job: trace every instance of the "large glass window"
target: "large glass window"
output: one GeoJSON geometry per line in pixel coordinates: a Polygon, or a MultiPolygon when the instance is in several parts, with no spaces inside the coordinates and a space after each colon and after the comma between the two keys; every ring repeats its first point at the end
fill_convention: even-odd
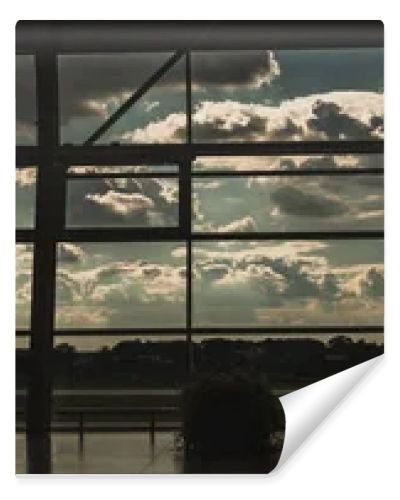
{"type": "Polygon", "coordinates": [[[150,242],[120,243],[59,243],[58,249],[57,285],[56,300],[56,324],[58,328],[68,327],[79,328],[101,327],[105,328],[180,327],[185,325],[186,280],[185,256],[186,248],[184,243],[150,242]]]}
{"type": "Polygon", "coordinates": [[[195,142],[226,142],[329,140],[371,140],[383,137],[383,49],[326,49],[322,50],[305,50],[198,52],[192,54],[194,91],[193,96],[193,131],[195,142]]]}
{"type": "MultiPolygon", "coordinates": [[[[180,388],[185,381],[186,371],[186,344],[184,335],[145,335],[135,334],[120,336],[85,336],[85,330],[78,335],[71,337],[58,335],[55,340],[54,353],[54,381],[57,388],[70,389],[74,388],[89,389],[110,389],[110,397],[113,396],[112,389],[125,389],[128,397],[130,389],[138,389],[172,387],[180,388]]],[[[132,392],[131,397],[136,397],[132,392]]]]}
{"type": "Polygon", "coordinates": [[[185,66],[182,60],[178,60],[162,73],[158,79],[142,92],[148,81],[175,56],[171,53],[161,53],[59,55],[59,82],[61,143],[83,144],[107,120],[111,118],[130,98],[140,92],[140,97],[96,140],[95,144],[171,143],[180,143],[186,141],[185,72],[185,66]],[[169,134],[169,128],[179,126],[180,132],[173,137],[169,134]]]}
{"type": "MultiPolygon", "coordinates": [[[[178,467],[181,391],[186,384],[200,375],[233,370],[252,371],[268,379],[274,394],[280,396],[380,354],[383,350],[383,304],[384,282],[383,241],[384,203],[383,168],[383,49],[374,48],[270,50],[134,52],[122,52],[46,53],[17,56],[16,73],[17,122],[16,229],[17,471],[37,467],[25,459],[25,423],[36,425],[47,440],[51,431],[51,465],[54,472],[175,472],[178,467]],[[51,92],[36,84],[36,70],[41,81],[48,80],[51,92]],[[30,401],[30,413],[25,412],[26,397],[35,399],[40,392],[42,401],[30,401]],[[40,372],[35,394],[28,379],[40,372]],[[42,284],[32,303],[32,284],[42,284]],[[52,399],[51,419],[43,405],[52,399]]],[[[37,439],[28,432],[27,441],[33,450],[37,439]]],[[[43,457],[42,471],[49,471],[48,457],[43,457]]]]}
{"type": "Polygon", "coordinates": [[[246,176],[194,178],[192,186],[193,200],[193,231],[237,232],[270,231],[309,231],[334,230],[383,229],[383,176],[360,175],[348,176],[310,176],[301,177],[269,176],[246,176]]]}
{"type": "Polygon", "coordinates": [[[383,323],[383,244],[380,240],[308,241],[240,241],[228,241],[197,243],[192,248],[194,273],[193,296],[193,326],[249,327],[290,326],[378,325],[383,323]]]}

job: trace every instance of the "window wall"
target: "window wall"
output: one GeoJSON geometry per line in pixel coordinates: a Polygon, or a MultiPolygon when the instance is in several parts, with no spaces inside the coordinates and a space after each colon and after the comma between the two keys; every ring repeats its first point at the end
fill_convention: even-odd
{"type": "MultiPolygon", "coordinates": [[[[20,431],[27,430],[27,460],[20,458],[20,468],[31,471],[100,472],[101,466],[74,460],[86,445],[88,456],[95,456],[103,432],[137,432],[136,448],[154,426],[163,434],[160,442],[170,445],[179,429],[179,398],[181,387],[197,374],[235,364],[261,370],[279,356],[269,376],[280,395],[381,353],[383,337],[383,49],[374,47],[307,50],[268,50],[96,53],[68,54],[53,50],[37,50],[35,55],[17,55],[17,251],[17,381],[20,431]],[[88,405],[98,413],[84,416],[78,392],[83,391],[88,405]],[[131,414],[124,416],[118,394],[131,399],[131,414]],[[84,446],[81,440],[83,417],[93,433],[84,446]],[[66,460],[62,450],[76,455],[73,462],[66,460]],[[69,427],[81,437],[70,437],[69,427]]],[[[147,455],[137,460],[132,470],[171,468],[172,460],[154,464],[147,455]]],[[[120,446],[121,434],[104,434],[110,441],[105,453],[120,446]]],[[[119,457],[115,458],[115,471],[126,471],[119,457]]]]}

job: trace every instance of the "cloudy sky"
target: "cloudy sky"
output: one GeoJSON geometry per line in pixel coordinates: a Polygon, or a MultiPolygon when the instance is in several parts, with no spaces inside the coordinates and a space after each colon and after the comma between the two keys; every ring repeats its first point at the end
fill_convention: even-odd
{"type": "MultiPolygon", "coordinates": [[[[375,240],[349,240],[345,241],[210,242],[193,244],[193,326],[214,326],[341,325],[380,325],[383,320],[383,243],[375,240]]],[[[79,244],[61,243],[58,248],[57,299],[57,327],[182,327],[185,323],[185,245],[177,243],[95,243],[79,244]]],[[[21,327],[27,322],[30,279],[31,250],[28,246],[18,245],[17,320],[21,327]]]]}
{"type": "MultiPolygon", "coordinates": [[[[201,142],[258,140],[341,139],[370,139],[383,137],[383,49],[321,50],[228,52],[194,52],[192,56],[193,80],[193,136],[195,141],[201,142]]],[[[63,56],[59,56],[59,87],[61,140],[65,143],[81,143],[150,76],[173,54],[167,53],[63,56]]],[[[185,138],[185,67],[183,59],[177,63],[153,88],[100,139],[101,144],[116,141],[123,143],[183,142],[185,138]]],[[[34,143],[35,97],[33,57],[22,56],[17,59],[17,141],[21,144],[34,143]]]]}
{"type": "Polygon", "coordinates": [[[364,241],[344,241],[218,242],[196,244],[194,248],[194,324],[198,326],[273,326],[381,324],[383,311],[383,284],[382,243],[374,240],[364,241]]]}
{"type": "MultiPolygon", "coordinates": [[[[262,52],[243,53],[193,53],[193,137],[196,142],[299,140],[377,139],[383,137],[383,52],[378,49],[262,52]]],[[[283,240],[278,242],[257,241],[193,244],[193,326],[340,325],[383,324],[383,243],[376,241],[326,241],[292,242],[283,240]]],[[[283,231],[383,229],[383,178],[372,175],[355,176],[259,177],[256,170],[275,169],[383,167],[382,155],[290,156],[286,157],[197,158],[193,170],[252,170],[252,176],[192,178],[192,231],[283,231]]],[[[57,327],[180,327],[185,325],[185,246],[178,243],[118,244],[60,244],[58,250],[57,327]]],[[[60,121],[62,142],[81,144],[123,101],[169,58],[171,54],[61,56],[59,60],[60,88],[60,121]]],[[[178,179],[155,178],[142,179],[75,179],[68,182],[66,205],[67,227],[101,226],[154,227],[178,225],[178,179]]],[[[185,68],[182,60],[98,141],[102,143],[181,143],[185,137],[185,68]]],[[[32,58],[24,56],[17,61],[17,144],[35,144],[35,92],[32,58]]],[[[29,318],[31,248],[21,244],[17,250],[17,326],[28,326],[29,318]]],[[[17,227],[32,227],[34,214],[35,168],[17,172],[17,227]]]]}
{"type": "Polygon", "coordinates": [[[377,229],[383,228],[383,176],[337,176],[331,177],[312,176],[302,177],[291,176],[286,177],[238,176],[232,177],[198,178],[194,180],[192,186],[193,208],[193,230],[200,231],[234,232],[239,231],[307,231],[377,229]]]}

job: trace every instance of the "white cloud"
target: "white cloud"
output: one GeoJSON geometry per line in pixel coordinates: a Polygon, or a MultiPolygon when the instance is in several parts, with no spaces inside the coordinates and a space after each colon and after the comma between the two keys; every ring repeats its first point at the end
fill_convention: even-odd
{"type": "Polygon", "coordinates": [[[144,106],[146,112],[150,112],[156,108],[160,106],[160,102],[158,101],[145,101],[144,106]]]}
{"type": "Polygon", "coordinates": [[[17,167],[15,177],[16,175],[16,184],[18,187],[22,187],[33,186],[36,182],[36,168],[32,167],[33,168],[18,168],[17,167]]]}
{"type": "Polygon", "coordinates": [[[323,251],[330,247],[327,243],[308,241],[295,241],[276,244],[264,245],[259,242],[253,248],[248,245],[243,249],[212,250],[200,247],[194,248],[194,265],[199,274],[212,281],[216,285],[232,286],[241,283],[254,284],[259,291],[269,298],[274,294],[291,299],[314,297],[321,301],[326,300],[332,301],[367,296],[378,296],[378,292],[383,293],[383,264],[356,264],[349,266],[332,266],[323,251]]]}
{"type": "MultiPolygon", "coordinates": [[[[364,139],[368,137],[382,138],[383,134],[381,123],[383,115],[383,95],[377,92],[359,91],[335,91],[327,93],[305,96],[283,101],[276,106],[227,100],[218,102],[212,101],[202,101],[192,115],[195,139],[202,141],[237,140],[317,140],[330,138],[345,139],[357,138],[364,139]]],[[[119,139],[127,142],[164,143],[181,141],[184,137],[185,113],[174,113],[161,120],[149,123],[146,127],[125,133],[119,139]]]]}
{"type": "Polygon", "coordinates": [[[219,226],[217,229],[218,232],[250,232],[256,230],[256,226],[255,222],[253,218],[249,216],[246,216],[241,219],[236,220],[222,226],[219,226]]]}
{"type": "Polygon", "coordinates": [[[123,142],[132,143],[161,143],[182,142],[184,138],[184,134],[186,122],[186,117],[185,113],[172,113],[162,120],[150,122],[146,127],[123,133],[121,136],[117,136],[113,139],[123,142]]]}
{"type": "Polygon", "coordinates": [[[128,215],[134,212],[150,209],[154,207],[154,203],[152,199],[139,193],[126,193],[109,190],[103,194],[87,194],[85,198],[99,205],[107,207],[114,213],[122,215],[128,215]]]}
{"type": "Polygon", "coordinates": [[[85,253],[81,247],[75,244],[69,243],[59,243],[57,250],[57,256],[58,262],[63,263],[75,263],[84,259],[85,253]]]}
{"type": "MultiPolygon", "coordinates": [[[[165,264],[155,264],[140,260],[125,261],[121,260],[81,269],[77,266],[59,268],[57,274],[57,311],[59,324],[66,326],[79,323],[79,317],[83,326],[104,326],[112,322],[114,317],[118,323],[120,316],[128,320],[130,314],[135,315],[133,306],[140,308],[153,303],[155,307],[160,307],[164,304],[170,307],[184,301],[185,297],[186,282],[184,268],[165,264]],[[76,309],[77,315],[74,319],[73,312],[76,309]]],[[[142,309],[138,309],[143,318],[149,321],[154,311],[148,312],[142,309]]]]}

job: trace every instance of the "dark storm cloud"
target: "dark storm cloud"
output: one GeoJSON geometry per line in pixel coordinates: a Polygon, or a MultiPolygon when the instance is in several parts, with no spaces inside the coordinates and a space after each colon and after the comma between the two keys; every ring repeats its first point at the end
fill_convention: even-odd
{"type": "Polygon", "coordinates": [[[294,187],[288,186],[284,186],[271,193],[271,201],[278,206],[280,211],[288,215],[319,217],[328,217],[340,215],[346,212],[348,208],[346,204],[334,197],[321,194],[307,193],[294,187]]]}
{"type": "Polygon", "coordinates": [[[319,295],[319,289],[318,285],[308,273],[304,270],[302,265],[298,262],[288,262],[282,258],[275,259],[270,259],[269,265],[270,269],[285,279],[285,284],[286,286],[284,295],[288,298],[303,297],[314,297],[319,295]]]}
{"type": "Polygon", "coordinates": [[[383,133],[383,117],[379,116],[372,116],[368,125],[365,124],[355,118],[344,113],[340,107],[336,103],[317,100],[314,104],[312,110],[314,116],[307,121],[308,128],[312,131],[321,132],[325,133],[329,140],[335,140],[343,138],[351,138],[356,137],[359,139],[369,139],[372,133],[377,132],[383,133]]]}
{"type": "Polygon", "coordinates": [[[235,52],[215,52],[192,54],[193,80],[195,84],[202,85],[234,86],[239,85],[256,85],[272,78],[279,73],[279,66],[273,55],[269,51],[247,52],[233,51],[235,52]]]}
{"type": "MultiPolygon", "coordinates": [[[[63,56],[60,60],[60,83],[61,113],[63,122],[67,122],[71,117],[82,117],[103,114],[104,110],[94,104],[115,97],[119,97],[124,93],[132,93],[138,88],[165,63],[172,53],[162,54],[126,54],[75,56],[63,56]]],[[[214,84],[225,86],[250,85],[259,85],[268,80],[270,73],[269,55],[266,51],[239,56],[238,55],[198,56],[193,75],[193,84],[200,86],[214,84]]],[[[155,85],[163,87],[183,86],[185,82],[185,72],[184,59],[182,59],[155,85]]],[[[274,71],[277,72],[277,64],[274,60],[274,71]]]]}
{"type": "MultiPolygon", "coordinates": [[[[61,110],[60,117],[64,123],[74,117],[106,116],[106,109],[101,106],[102,102],[115,97],[120,98],[122,94],[134,92],[139,87],[165,63],[172,53],[162,54],[123,54],[76,56],[60,56],[59,61],[59,89],[61,110]]],[[[235,87],[241,85],[258,86],[267,82],[279,73],[279,66],[267,50],[254,53],[236,54],[203,54],[196,56],[193,74],[193,84],[200,86],[214,85],[235,87]]],[[[36,119],[36,91],[34,65],[34,59],[30,56],[18,56],[16,62],[16,92],[17,104],[16,109],[17,123],[22,127],[31,126],[36,119]]],[[[158,82],[157,86],[166,87],[183,86],[185,82],[185,68],[183,58],[158,82]]]]}
{"type": "Polygon", "coordinates": [[[201,274],[204,279],[209,280],[217,280],[222,278],[228,274],[230,270],[229,266],[225,264],[221,263],[216,263],[212,264],[204,265],[201,270],[201,274]]]}
{"type": "Polygon", "coordinates": [[[252,283],[254,288],[260,295],[262,302],[275,303],[282,299],[307,298],[332,295],[338,290],[332,288],[333,284],[329,279],[321,285],[305,268],[301,261],[291,261],[279,257],[275,258],[258,255],[249,255],[237,260],[234,257],[229,261],[215,257],[213,261],[208,260],[196,262],[196,270],[201,278],[209,282],[214,282],[220,286],[224,284],[238,286],[233,277],[240,276],[240,284],[245,279],[248,283],[252,283]],[[224,278],[230,276],[230,280],[224,282],[224,278]]]}
{"type": "MultiPolygon", "coordinates": [[[[193,123],[194,133],[197,141],[207,141],[212,137],[213,141],[226,140],[237,140],[241,141],[246,140],[251,141],[256,139],[265,134],[266,126],[266,119],[250,112],[242,114],[244,119],[235,123],[231,123],[227,128],[225,119],[216,117],[213,121],[201,122],[197,122],[195,118],[193,123]]],[[[185,132],[185,128],[180,130],[176,131],[176,138],[180,139],[185,132]]]]}
{"type": "Polygon", "coordinates": [[[278,141],[285,140],[289,137],[298,136],[302,134],[302,127],[295,124],[294,121],[289,118],[287,118],[284,125],[279,128],[277,128],[270,133],[269,139],[278,141]]]}
{"type": "Polygon", "coordinates": [[[59,61],[61,115],[64,123],[73,117],[92,116],[101,113],[101,109],[93,106],[92,102],[106,100],[115,96],[119,97],[123,92],[133,92],[151,76],[168,58],[168,54],[113,54],[111,55],[96,55],[62,56],[59,61]]]}

